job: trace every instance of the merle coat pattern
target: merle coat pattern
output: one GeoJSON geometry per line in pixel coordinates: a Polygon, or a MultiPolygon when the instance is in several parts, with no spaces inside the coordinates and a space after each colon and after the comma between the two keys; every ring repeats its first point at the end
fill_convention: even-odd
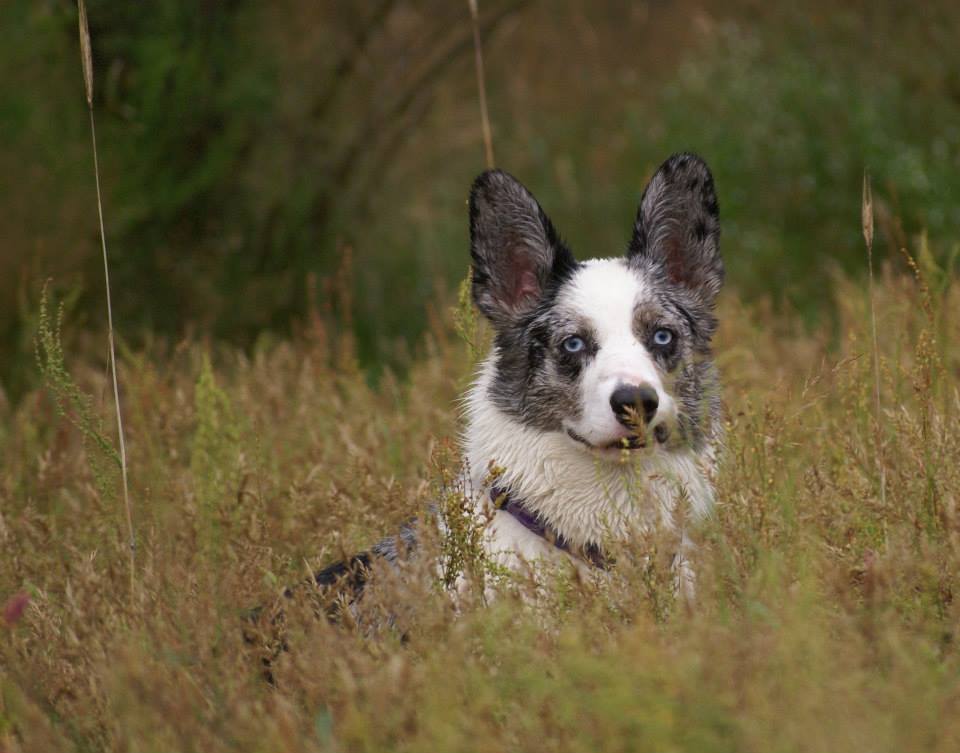
{"type": "MultiPolygon", "coordinates": [[[[496,484],[517,498],[556,535],[581,548],[624,538],[649,525],[672,523],[679,499],[688,501],[694,516],[702,516],[712,507],[712,475],[719,435],[719,388],[710,345],[717,323],[713,308],[725,274],[719,251],[719,211],[712,177],[704,161],[692,154],[675,154],[654,174],[641,199],[625,256],[577,262],[532,194],[512,176],[500,170],[484,172],[474,183],[470,198],[470,217],[473,299],[495,330],[494,345],[466,399],[467,423],[464,440],[469,487],[482,490],[490,484],[490,470],[496,468],[496,484]]],[[[557,559],[557,551],[498,509],[489,528],[488,553],[498,561],[512,566],[538,559],[557,559]]]]}

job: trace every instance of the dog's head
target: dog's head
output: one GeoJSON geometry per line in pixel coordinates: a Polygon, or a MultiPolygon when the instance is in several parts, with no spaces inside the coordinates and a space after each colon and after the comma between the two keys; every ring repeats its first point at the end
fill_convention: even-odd
{"type": "Polygon", "coordinates": [[[718,209],[712,177],[706,164],[695,155],[679,153],[661,165],[642,195],[626,256],[577,262],[532,194],[513,177],[499,170],[486,171],[475,180],[470,197],[470,221],[473,299],[495,329],[495,372],[489,395],[498,408],[525,425],[563,433],[579,445],[615,454],[619,449],[668,448],[697,441],[711,341],[715,329],[714,304],[724,276],[720,254],[718,209]]]}

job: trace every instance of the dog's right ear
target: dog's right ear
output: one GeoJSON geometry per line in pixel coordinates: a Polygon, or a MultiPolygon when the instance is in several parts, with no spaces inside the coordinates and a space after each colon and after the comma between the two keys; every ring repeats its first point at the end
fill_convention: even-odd
{"type": "Polygon", "coordinates": [[[499,327],[532,310],[542,299],[545,293],[568,276],[576,266],[575,260],[556,232],[552,224],[532,194],[516,179],[499,169],[483,172],[473,183],[469,201],[473,299],[479,309],[495,326],[499,327]]]}
{"type": "Polygon", "coordinates": [[[672,282],[682,285],[711,309],[724,280],[724,267],[719,248],[719,213],[713,178],[705,161],[692,153],[678,153],[663,163],[651,179],[640,201],[628,254],[632,264],[652,263],[664,271],[672,282]]]}

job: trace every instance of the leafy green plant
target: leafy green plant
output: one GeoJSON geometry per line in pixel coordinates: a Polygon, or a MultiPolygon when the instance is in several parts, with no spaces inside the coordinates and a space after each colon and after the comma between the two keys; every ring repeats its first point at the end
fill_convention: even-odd
{"type": "Polygon", "coordinates": [[[109,499],[115,495],[115,484],[120,467],[120,455],[113,443],[105,434],[102,417],[95,408],[93,397],[81,389],[70,374],[66,365],[62,346],[61,331],[63,323],[64,303],[57,305],[56,315],[52,317],[48,297],[48,285],[45,285],[41,295],[37,333],[35,342],[37,363],[47,388],[53,399],[58,415],[68,420],[82,435],[89,463],[101,495],[109,499]]]}
{"type": "Polygon", "coordinates": [[[229,515],[228,498],[237,487],[240,468],[241,438],[240,420],[234,411],[228,394],[218,386],[208,356],[204,355],[195,390],[196,427],[191,445],[190,463],[199,514],[199,535],[209,553],[214,552],[222,535],[223,515],[229,515]]]}

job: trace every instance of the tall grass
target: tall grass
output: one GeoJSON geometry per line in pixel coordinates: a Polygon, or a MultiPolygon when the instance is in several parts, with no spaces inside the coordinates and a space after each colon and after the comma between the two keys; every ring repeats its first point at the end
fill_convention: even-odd
{"type": "Polygon", "coordinates": [[[871,334],[875,392],[875,417],[877,443],[876,450],[881,499],[882,503],[886,503],[886,480],[882,457],[882,449],[881,434],[879,429],[882,409],[881,396],[880,356],[878,342],[874,287],[875,283],[873,250],[874,230],[874,217],[872,187],[869,175],[865,170],[863,180],[863,191],[861,211],[861,221],[868,262],[868,290],[870,313],[871,334]]]}
{"type": "MultiPolygon", "coordinates": [[[[960,482],[960,291],[951,278],[933,280],[918,262],[918,275],[878,269],[873,301],[879,337],[872,339],[869,295],[862,284],[836,279],[840,340],[831,329],[805,330],[795,318],[725,298],[718,347],[729,426],[715,515],[696,530],[699,597],[691,610],[669,599],[669,565],[655,536],[623,546],[609,578],[593,584],[563,574],[529,607],[522,597],[532,587],[522,579],[500,583],[501,596],[489,606],[473,591],[455,609],[426,570],[403,578],[381,572],[354,625],[319,622],[307,597],[286,602],[285,636],[290,649],[273,662],[274,687],[262,680],[262,647],[245,642],[244,608],[272,603],[282,586],[301,581],[306,571],[371,543],[435,501],[457,463],[455,401],[473,362],[443,317],[409,361],[409,378],[370,385],[358,368],[352,344],[322,311],[299,340],[264,345],[250,355],[188,341],[124,354],[132,493],[143,500],[136,598],[125,599],[127,549],[111,500],[95,483],[90,444],[60,422],[41,393],[5,409],[0,478],[0,601],[11,598],[0,632],[0,747],[6,750],[402,751],[599,750],[777,751],[954,751],[960,747],[960,657],[957,652],[960,527],[957,505],[960,482]],[[884,408],[876,422],[873,347],[877,348],[884,408]],[[877,483],[877,430],[881,434],[886,496],[877,483]]],[[[96,395],[109,387],[103,371],[66,353],[79,388],[96,395]]]]}
{"type": "Polygon", "coordinates": [[[84,0],[78,0],[78,23],[85,96],[88,110],[96,190],[97,213],[102,253],[107,315],[107,329],[108,351],[118,435],[119,455],[124,509],[126,518],[129,546],[129,567],[130,589],[132,593],[136,574],[135,552],[136,545],[128,483],[126,449],[117,373],[113,315],[106,236],[104,225],[98,152],[93,104],[93,64],[88,19],[84,0]]]}

